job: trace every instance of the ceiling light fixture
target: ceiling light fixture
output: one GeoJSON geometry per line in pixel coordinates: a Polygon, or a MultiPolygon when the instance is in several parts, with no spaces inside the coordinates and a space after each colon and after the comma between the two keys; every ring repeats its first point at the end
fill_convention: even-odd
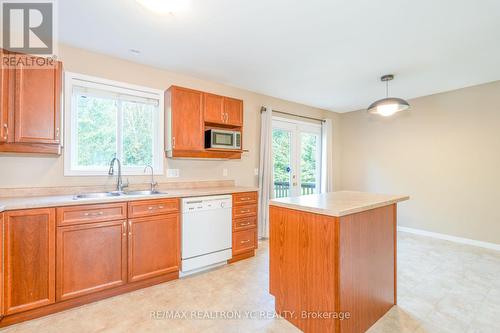
{"type": "Polygon", "coordinates": [[[160,14],[170,13],[174,13],[182,11],[189,7],[189,0],[135,0],[140,4],[151,11],[160,14]]]}
{"type": "Polygon", "coordinates": [[[410,107],[409,103],[405,100],[400,98],[389,97],[388,85],[390,81],[394,79],[394,75],[390,74],[381,77],[381,81],[386,83],[386,98],[378,100],[370,105],[367,110],[369,113],[381,115],[386,117],[394,115],[395,113],[409,109],[410,107]]]}

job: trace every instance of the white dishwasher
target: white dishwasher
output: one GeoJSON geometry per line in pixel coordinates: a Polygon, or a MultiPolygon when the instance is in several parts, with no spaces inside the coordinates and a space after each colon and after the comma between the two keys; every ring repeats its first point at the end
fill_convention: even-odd
{"type": "Polygon", "coordinates": [[[203,270],[212,268],[226,263],[232,256],[232,195],[222,195],[220,196],[215,196],[195,197],[182,199],[182,225],[181,276],[192,274],[203,270]]]}

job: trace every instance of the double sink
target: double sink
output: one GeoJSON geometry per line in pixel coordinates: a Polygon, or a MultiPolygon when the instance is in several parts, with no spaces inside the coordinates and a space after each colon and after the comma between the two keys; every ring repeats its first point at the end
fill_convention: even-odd
{"type": "Polygon", "coordinates": [[[117,197],[122,196],[145,196],[150,195],[167,194],[166,192],[154,191],[148,190],[144,190],[146,191],[140,191],[118,192],[115,191],[111,192],[105,192],[87,193],[79,194],[74,196],[74,200],[82,199],[99,198],[117,197]]]}

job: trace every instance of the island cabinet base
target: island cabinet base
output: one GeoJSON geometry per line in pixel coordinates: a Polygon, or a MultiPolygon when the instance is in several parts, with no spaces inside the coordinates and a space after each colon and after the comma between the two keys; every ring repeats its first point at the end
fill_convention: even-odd
{"type": "Polygon", "coordinates": [[[346,216],[337,217],[274,206],[270,206],[270,292],[275,298],[275,309],[286,319],[304,332],[327,332],[358,333],[366,331],[396,303],[396,204],[386,206],[346,216]]]}

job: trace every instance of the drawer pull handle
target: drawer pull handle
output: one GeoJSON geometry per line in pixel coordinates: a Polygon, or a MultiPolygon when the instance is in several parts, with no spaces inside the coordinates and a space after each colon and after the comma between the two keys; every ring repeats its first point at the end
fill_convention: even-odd
{"type": "Polygon", "coordinates": [[[246,201],[251,199],[248,197],[244,197],[239,199],[241,200],[239,201],[246,201]]]}
{"type": "Polygon", "coordinates": [[[101,211],[99,212],[90,213],[88,212],[84,213],[84,216],[97,216],[105,214],[101,211]]]}
{"type": "Polygon", "coordinates": [[[246,226],[252,224],[249,222],[245,223],[240,223],[240,226],[246,226]]]}
{"type": "Polygon", "coordinates": [[[250,242],[250,240],[244,240],[239,243],[241,244],[245,244],[250,242]]]}
{"type": "Polygon", "coordinates": [[[244,210],[239,211],[242,213],[248,213],[251,211],[248,209],[244,210]]]}
{"type": "Polygon", "coordinates": [[[153,207],[152,206],[148,207],[148,210],[152,210],[156,208],[153,207]]]}
{"type": "Polygon", "coordinates": [[[161,205],[157,208],[162,209],[165,207],[162,205],[161,205]]]}

